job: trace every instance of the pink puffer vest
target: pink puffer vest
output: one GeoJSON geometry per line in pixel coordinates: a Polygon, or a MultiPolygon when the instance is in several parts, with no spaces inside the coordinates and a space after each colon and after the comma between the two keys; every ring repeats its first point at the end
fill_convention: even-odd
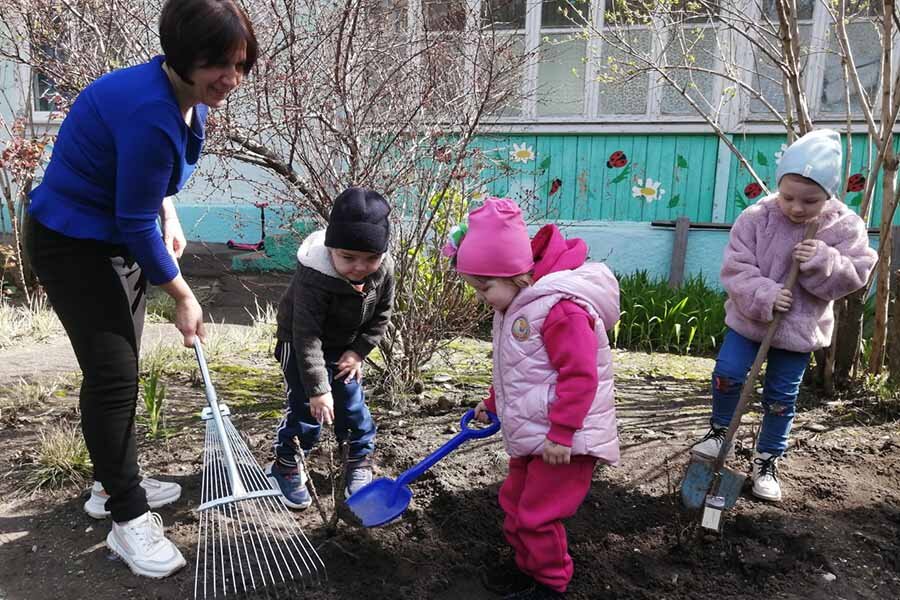
{"type": "Polygon", "coordinates": [[[610,465],[619,461],[619,450],[614,403],[612,357],[606,330],[612,328],[619,317],[618,284],[607,267],[598,263],[587,263],[577,269],[555,272],[542,277],[534,286],[523,289],[504,313],[495,312],[493,324],[493,382],[497,408],[507,452],[512,457],[541,454],[550,425],[547,409],[556,400],[555,387],[557,372],[550,363],[541,335],[542,324],[550,311],[560,300],[571,300],[585,308],[594,320],[598,346],[597,363],[599,382],[595,397],[581,429],[574,433],[572,455],[591,455],[610,465]]]}

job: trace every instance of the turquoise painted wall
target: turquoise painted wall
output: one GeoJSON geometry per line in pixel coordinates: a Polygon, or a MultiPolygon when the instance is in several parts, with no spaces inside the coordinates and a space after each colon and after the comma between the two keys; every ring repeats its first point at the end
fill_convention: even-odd
{"type": "Polygon", "coordinates": [[[475,145],[487,160],[484,175],[486,191],[492,195],[511,197],[528,207],[532,216],[557,221],[638,221],[669,220],[685,215],[695,221],[711,221],[718,143],[715,136],[699,134],[686,135],[574,135],[490,136],[479,139],[475,145]]]}
{"type": "MultiPolygon", "coordinates": [[[[695,222],[712,222],[716,178],[727,174],[716,172],[719,148],[717,136],[711,134],[597,135],[530,135],[491,136],[482,138],[475,145],[487,159],[484,171],[485,191],[493,195],[512,197],[529,208],[532,216],[557,221],[638,221],[671,220],[685,215],[695,222]]],[[[733,135],[734,143],[773,192],[777,163],[786,141],[785,135],[733,135]]],[[[764,196],[763,190],[751,187],[754,181],[732,153],[725,148],[730,160],[724,222],[732,222],[740,211],[764,196]]],[[[853,135],[851,160],[853,183],[863,186],[868,175],[867,164],[874,149],[868,146],[865,135],[853,135]]],[[[879,176],[871,222],[879,223],[881,206],[879,176]]],[[[859,209],[861,192],[854,188],[846,197],[847,205],[859,209]]],[[[848,151],[845,137],[844,154],[848,151]]]]}
{"type": "MultiPolygon", "coordinates": [[[[748,160],[753,168],[774,192],[777,162],[785,146],[786,138],[782,135],[748,135],[734,137],[734,143],[748,160]]],[[[853,135],[850,157],[851,168],[846,199],[847,204],[858,212],[862,197],[862,190],[868,176],[868,162],[875,159],[876,149],[868,145],[866,135],[853,135]]],[[[738,162],[737,158],[732,155],[727,199],[726,222],[733,222],[737,215],[747,206],[763,196],[756,196],[757,191],[746,188],[754,182],[748,171],[738,162]]],[[[870,224],[876,227],[880,222],[881,200],[881,183],[883,178],[879,175],[876,185],[870,224]]],[[[847,137],[842,135],[845,161],[848,155],[847,137]]],[[[895,223],[900,223],[900,219],[895,218],[895,223]]]]}
{"type": "MultiPolygon", "coordinates": [[[[528,208],[533,222],[551,221],[564,223],[567,234],[587,239],[594,259],[606,259],[617,272],[627,273],[641,268],[661,277],[668,276],[674,230],[650,227],[650,220],[671,220],[686,214],[694,222],[712,222],[716,179],[719,145],[714,134],[592,135],[521,135],[485,136],[476,141],[484,182],[480,187],[475,181],[473,186],[493,195],[513,197],[528,208]]],[[[255,242],[259,240],[259,211],[248,202],[202,203],[180,200],[177,207],[188,239],[212,242],[238,241],[255,242]]],[[[727,232],[692,231],[688,242],[687,273],[702,273],[712,281],[716,281],[727,232]]],[[[778,135],[734,136],[734,141],[764,180],[773,183],[778,156],[785,138],[778,135]]],[[[753,181],[732,156],[724,222],[732,222],[740,210],[763,196],[745,188],[753,181]]],[[[869,159],[865,136],[853,136],[852,173],[866,177],[865,166],[869,159]]],[[[267,234],[283,233],[291,217],[290,211],[273,205],[267,211],[267,234]]],[[[877,193],[872,222],[877,222],[881,203],[877,193]]],[[[859,193],[848,193],[848,204],[854,205],[859,193]]],[[[473,188],[472,179],[465,184],[473,188]]]]}

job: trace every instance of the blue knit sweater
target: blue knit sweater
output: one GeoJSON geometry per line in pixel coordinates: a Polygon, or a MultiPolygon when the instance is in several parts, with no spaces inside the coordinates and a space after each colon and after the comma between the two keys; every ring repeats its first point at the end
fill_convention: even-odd
{"type": "Polygon", "coordinates": [[[73,238],[98,240],[115,244],[124,244],[153,285],[167,283],[178,275],[178,267],[166,250],[156,221],[163,199],[178,192],[190,177],[200,156],[208,108],[202,104],[195,106],[192,126],[186,126],[170,83],[162,68],[163,56],[158,56],[147,63],[109,73],[86,87],[77,98],[62,124],[42,183],[31,192],[30,214],[48,228],[73,238]]]}

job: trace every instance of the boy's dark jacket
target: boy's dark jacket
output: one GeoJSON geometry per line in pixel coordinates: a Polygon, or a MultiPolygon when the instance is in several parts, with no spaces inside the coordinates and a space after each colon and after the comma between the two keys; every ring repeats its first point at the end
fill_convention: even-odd
{"type": "Polygon", "coordinates": [[[323,394],[331,390],[324,354],[354,350],[364,359],[377,344],[385,332],[390,320],[394,296],[393,260],[387,254],[380,268],[366,279],[362,293],[357,291],[350,282],[336,272],[331,261],[328,248],[324,246],[324,230],[312,234],[304,241],[297,253],[298,266],[290,285],[280,301],[277,317],[277,340],[292,343],[305,393],[308,397],[323,394]]]}

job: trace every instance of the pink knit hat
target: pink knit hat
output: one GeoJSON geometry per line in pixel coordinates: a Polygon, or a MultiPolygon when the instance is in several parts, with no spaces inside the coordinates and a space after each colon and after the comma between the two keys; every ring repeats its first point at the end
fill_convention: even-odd
{"type": "Polygon", "coordinates": [[[512,199],[487,198],[483,205],[469,214],[467,231],[459,243],[456,255],[456,270],[464,274],[489,277],[511,277],[531,271],[534,266],[529,235],[519,207],[512,199]]]}

